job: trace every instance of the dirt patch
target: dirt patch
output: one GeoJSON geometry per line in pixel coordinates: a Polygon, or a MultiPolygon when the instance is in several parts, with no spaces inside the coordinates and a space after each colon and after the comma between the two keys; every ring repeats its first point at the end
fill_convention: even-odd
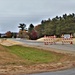
{"type": "Polygon", "coordinates": [[[23,44],[21,43],[17,41],[17,42],[10,39],[0,39],[0,44],[6,46],[18,45],[23,44]]]}
{"type": "Polygon", "coordinates": [[[60,70],[67,69],[75,66],[75,62],[71,62],[67,61],[63,63],[62,62],[58,63],[54,63],[42,64],[37,64],[29,66],[10,66],[12,65],[8,66],[0,66],[0,73],[3,74],[12,75],[25,74],[35,73],[40,72],[47,72],[60,70]]]}

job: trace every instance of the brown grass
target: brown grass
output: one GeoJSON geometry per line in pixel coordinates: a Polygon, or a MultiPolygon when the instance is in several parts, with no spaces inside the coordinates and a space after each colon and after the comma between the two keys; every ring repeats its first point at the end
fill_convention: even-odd
{"type": "Polygon", "coordinates": [[[24,60],[20,58],[16,55],[9,52],[9,50],[1,45],[0,46],[0,72],[1,74],[0,75],[10,75],[14,74],[15,75],[19,73],[32,73],[39,72],[52,71],[64,69],[70,68],[74,66],[75,66],[75,56],[67,55],[69,54],[64,55],[62,59],[59,61],[57,62],[59,63],[55,63],[43,64],[37,64],[33,65],[35,64],[31,65],[28,65],[26,66],[22,64],[25,63],[25,60],[24,60]]]}
{"type": "Polygon", "coordinates": [[[16,55],[9,52],[7,48],[6,50],[3,46],[0,45],[0,65],[13,65],[14,64],[15,66],[16,63],[19,64],[22,62],[25,62],[21,59],[16,55]]]}

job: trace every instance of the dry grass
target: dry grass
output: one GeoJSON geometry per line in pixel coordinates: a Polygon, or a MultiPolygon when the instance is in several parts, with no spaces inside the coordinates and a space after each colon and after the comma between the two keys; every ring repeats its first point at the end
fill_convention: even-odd
{"type": "MultiPolygon", "coordinates": [[[[22,59],[15,54],[10,52],[9,50],[11,50],[4,47],[1,45],[0,46],[0,72],[1,74],[0,75],[7,75],[5,74],[10,75],[12,75],[14,72],[15,74],[16,75],[16,73],[30,73],[39,72],[50,71],[63,69],[66,68],[64,69],[69,68],[75,66],[75,56],[67,55],[63,56],[60,61],[57,62],[59,63],[55,63],[43,64],[37,64],[33,65],[35,64],[28,66],[24,66],[25,64],[24,63],[28,62],[24,59],[22,59]]],[[[10,42],[5,41],[6,46],[8,42],[9,45],[12,44],[14,45],[16,43],[12,43],[12,40],[11,42],[9,41],[10,42]]],[[[58,38],[57,41],[61,41],[62,40],[58,38]]],[[[75,44],[75,37],[73,40],[75,44]]]]}
{"type": "Polygon", "coordinates": [[[24,61],[18,57],[18,56],[14,54],[9,52],[9,50],[0,45],[0,65],[13,65],[14,64],[15,66],[16,63],[19,64],[24,61]]]}

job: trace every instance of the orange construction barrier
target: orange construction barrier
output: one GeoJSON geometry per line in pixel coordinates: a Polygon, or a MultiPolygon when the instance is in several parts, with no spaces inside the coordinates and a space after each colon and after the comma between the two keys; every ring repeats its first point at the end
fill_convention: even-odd
{"type": "Polygon", "coordinates": [[[54,36],[44,36],[44,44],[46,45],[51,44],[49,45],[56,44],[55,40],[56,38],[55,34],[54,36]]]}
{"type": "Polygon", "coordinates": [[[62,44],[69,44],[67,43],[72,44],[73,44],[73,38],[72,37],[74,36],[70,35],[70,38],[64,38],[64,35],[62,35],[62,44]]]}

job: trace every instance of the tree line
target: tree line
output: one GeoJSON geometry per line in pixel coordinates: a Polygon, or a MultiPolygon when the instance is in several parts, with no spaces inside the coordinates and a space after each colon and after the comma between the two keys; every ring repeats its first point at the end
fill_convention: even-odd
{"type": "Polygon", "coordinates": [[[59,37],[63,34],[74,34],[75,32],[75,14],[74,13],[67,15],[68,14],[64,14],[63,16],[57,16],[54,18],[50,19],[50,18],[47,20],[43,20],[42,19],[41,24],[37,25],[35,28],[39,34],[39,37],[41,37],[45,35],[55,35],[59,37]]]}
{"type": "Polygon", "coordinates": [[[63,16],[57,16],[51,19],[50,18],[47,20],[42,20],[40,24],[35,26],[32,24],[29,25],[28,31],[28,35],[30,39],[36,39],[44,36],[45,35],[49,36],[56,35],[57,37],[61,37],[62,34],[74,34],[75,32],[75,14],[73,13],[68,15],[66,14],[61,15],[63,16]]]}
{"type": "Polygon", "coordinates": [[[42,20],[40,24],[35,26],[32,24],[30,24],[28,29],[26,28],[26,24],[22,23],[24,24],[20,23],[22,24],[19,24],[18,28],[20,28],[19,33],[18,31],[18,36],[16,33],[12,33],[12,36],[11,33],[10,31],[6,32],[7,37],[13,37],[11,36],[22,38],[25,38],[34,40],[38,38],[43,37],[45,35],[52,36],[53,35],[57,35],[55,36],[59,37],[63,34],[75,34],[75,14],[73,13],[68,15],[66,14],[61,15],[63,16],[57,16],[51,19],[49,17],[48,20],[42,20]]]}

